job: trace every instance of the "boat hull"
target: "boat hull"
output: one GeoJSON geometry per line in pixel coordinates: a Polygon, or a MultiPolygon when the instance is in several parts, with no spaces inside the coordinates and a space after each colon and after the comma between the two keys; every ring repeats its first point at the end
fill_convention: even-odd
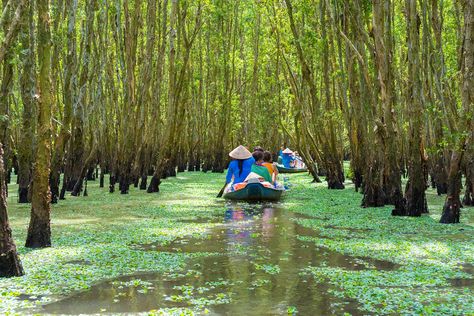
{"type": "Polygon", "coordinates": [[[226,193],[224,196],[225,199],[233,200],[256,201],[278,201],[281,197],[284,190],[282,189],[278,189],[268,188],[259,183],[249,183],[246,187],[236,191],[226,193]]]}
{"type": "Polygon", "coordinates": [[[277,166],[279,173],[299,173],[306,172],[309,170],[306,168],[287,168],[281,165],[277,165],[277,166]]]}

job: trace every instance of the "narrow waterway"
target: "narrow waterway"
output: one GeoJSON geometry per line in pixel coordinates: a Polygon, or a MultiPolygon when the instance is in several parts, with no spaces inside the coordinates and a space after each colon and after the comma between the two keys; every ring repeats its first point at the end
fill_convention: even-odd
{"type": "Polygon", "coordinates": [[[248,205],[241,207],[236,204],[228,204],[220,217],[208,219],[185,220],[197,223],[208,222],[218,223],[214,228],[210,229],[204,238],[180,238],[167,245],[154,244],[129,246],[144,251],[199,253],[204,252],[208,254],[189,261],[188,269],[181,273],[143,273],[105,281],[84,292],[78,293],[62,300],[42,307],[42,312],[67,314],[92,313],[123,313],[142,312],[170,307],[187,307],[211,314],[220,315],[275,315],[286,314],[296,311],[301,315],[318,315],[339,314],[346,312],[357,315],[362,313],[358,310],[356,302],[344,301],[331,295],[331,285],[324,281],[314,280],[304,269],[310,266],[318,266],[322,264],[352,270],[367,269],[366,262],[372,269],[389,270],[397,268],[392,263],[364,258],[356,258],[316,247],[310,242],[301,241],[298,236],[319,237],[315,231],[298,224],[295,220],[302,217],[283,209],[278,205],[248,205]]]}

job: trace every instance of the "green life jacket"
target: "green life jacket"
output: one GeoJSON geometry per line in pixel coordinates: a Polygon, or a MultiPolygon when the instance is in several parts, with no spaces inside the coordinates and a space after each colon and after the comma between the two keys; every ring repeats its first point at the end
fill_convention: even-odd
{"type": "Polygon", "coordinates": [[[253,172],[259,175],[265,179],[265,181],[272,182],[272,178],[268,170],[265,166],[260,166],[256,164],[253,164],[251,168],[251,172],[253,172]]]}

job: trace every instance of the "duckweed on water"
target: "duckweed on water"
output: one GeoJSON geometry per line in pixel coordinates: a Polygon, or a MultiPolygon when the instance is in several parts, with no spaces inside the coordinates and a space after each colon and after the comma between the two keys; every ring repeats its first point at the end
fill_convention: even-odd
{"type": "Polygon", "coordinates": [[[280,267],[276,265],[268,264],[255,264],[256,271],[257,270],[262,270],[268,274],[272,275],[280,273],[280,267]]]}
{"type": "Polygon", "coordinates": [[[0,279],[0,313],[17,312],[59,299],[71,293],[85,290],[98,281],[143,271],[181,272],[190,257],[203,254],[188,254],[153,252],[134,250],[130,245],[157,242],[164,244],[184,235],[200,235],[213,225],[212,223],[194,224],[179,223],[177,219],[201,216],[213,217],[216,213],[219,207],[212,184],[217,179],[212,177],[206,180],[200,174],[190,174],[170,181],[163,185],[161,194],[147,194],[142,191],[132,190],[130,195],[109,194],[105,189],[99,189],[97,183],[89,183],[89,197],[69,197],[57,205],[53,205],[52,218],[52,227],[53,247],[39,250],[30,250],[22,246],[25,239],[29,212],[29,205],[16,204],[16,194],[17,186],[11,184],[9,195],[9,213],[14,235],[26,274],[23,278],[0,279]],[[19,300],[20,295],[29,295],[29,300],[19,300]],[[180,190],[176,194],[177,183],[182,183],[180,190]],[[87,262],[89,264],[72,264],[67,262],[87,262]],[[196,191],[203,198],[195,198],[196,191]],[[187,203],[180,204],[183,199],[187,203]],[[33,300],[31,295],[38,297],[33,300]]]}
{"type": "Polygon", "coordinates": [[[328,266],[308,267],[308,270],[318,282],[329,282],[339,289],[333,291],[334,296],[356,299],[365,311],[381,314],[436,314],[459,315],[474,314],[474,297],[473,288],[455,288],[449,286],[449,279],[466,278],[473,278],[473,274],[464,272],[463,265],[470,264],[474,261],[474,229],[470,220],[473,208],[464,208],[460,226],[438,224],[443,198],[428,194],[431,214],[418,218],[390,217],[391,208],[362,208],[358,206],[361,196],[351,190],[337,191],[330,191],[319,185],[311,189],[300,180],[297,180],[299,190],[294,190],[294,198],[301,196],[307,197],[303,205],[290,201],[292,210],[314,217],[314,218],[296,219],[300,224],[316,230],[322,238],[300,236],[300,240],[312,241],[316,246],[349,255],[389,261],[398,264],[399,268],[392,271],[383,271],[371,269],[356,271],[349,271],[328,266]]]}
{"type": "MultiPolygon", "coordinates": [[[[69,198],[53,206],[52,223],[53,248],[30,251],[23,247],[29,215],[29,206],[16,204],[16,185],[9,186],[9,211],[14,234],[26,273],[25,277],[0,280],[0,313],[35,312],[38,305],[59,300],[72,293],[86,290],[100,281],[147,271],[160,273],[171,278],[199,276],[201,267],[197,264],[190,269],[188,265],[192,258],[212,255],[208,253],[146,251],[134,246],[152,244],[165,245],[185,236],[197,238],[214,238],[204,233],[218,224],[212,219],[223,215],[224,203],[214,197],[222,182],[222,175],[186,173],[162,183],[160,194],[149,194],[132,188],[130,195],[110,194],[95,183],[89,182],[89,197],[69,198]]],[[[309,236],[302,234],[298,238],[323,251],[334,252],[352,256],[360,269],[347,269],[332,265],[331,259],[322,261],[316,266],[309,264],[300,273],[318,283],[330,285],[328,290],[333,297],[357,302],[361,313],[388,314],[436,314],[465,315],[474,314],[474,294],[469,282],[458,282],[462,286],[453,286],[454,280],[474,278],[471,268],[474,264],[474,245],[473,208],[463,208],[460,225],[443,225],[438,223],[444,197],[439,197],[428,191],[430,214],[419,218],[407,218],[391,217],[391,207],[363,209],[359,207],[361,195],[351,189],[331,191],[326,189],[324,184],[310,184],[307,175],[290,175],[293,186],[282,204],[285,209],[303,215],[292,220],[316,233],[309,236]],[[380,269],[384,262],[390,263],[386,270],[380,269]]],[[[195,307],[166,308],[149,311],[149,315],[192,315],[196,310],[205,314],[208,307],[218,304],[226,304],[239,298],[226,290],[236,280],[220,280],[197,287],[187,285],[175,289],[180,293],[167,298],[195,307]]],[[[271,283],[273,277],[281,272],[278,264],[267,262],[263,251],[259,256],[253,255],[255,269],[265,272],[268,278],[254,280],[246,290],[252,291],[271,283]]],[[[135,277],[115,286],[135,289],[143,292],[156,290],[146,281],[135,277]]],[[[245,253],[242,244],[236,244],[226,249],[239,256],[245,253]]],[[[291,315],[297,313],[296,306],[287,306],[283,311],[291,315]]],[[[281,263],[292,259],[284,251],[280,256],[281,263]]],[[[268,238],[252,232],[250,239],[268,238]]],[[[245,234],[245,228],[231,234],[245,234]]],[[[249,205],[238,203],[243,209],[249,205]]]]}

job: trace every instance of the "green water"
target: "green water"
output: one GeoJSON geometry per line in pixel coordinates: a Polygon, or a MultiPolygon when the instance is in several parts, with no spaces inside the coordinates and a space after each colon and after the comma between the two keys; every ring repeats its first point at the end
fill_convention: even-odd
{"type": "Polygon", "coordinates": [[[384,270],[392,270],[398,268],[393,263],[372,259],[351,257],[321,248],[316,248],[312,243],[301,241],[298,236],[316,236],[314,230],[306,228],[296,223],[295,218],[302,217],[273,205],[257,205],[244,208],[229,204],[222,217],[207,219],[197,219],[196,222],[220,222],[202,238],[180,238],[167,245],[153,244],[137,245],[133,243],[130,247],[144,251],[203,253],[208,254],[191,260],[185,274],[148,273],[127,276],[99,283],[86,292],[79,293],[63,300],[43,307],[42,312],[71,314],[104,312],[117,313],[143,312],[168,307],[189,307],[199,312],[221,315],[274,315],[297,311],[302,315],[324,315],[348,312],[354,315],[360,314],[354,301],[338,299],[330,294],[331,286],[328,282],[315,281],[312,276],[305,272],[308,266],[318,266],[322,263],[350,270],[364,270],[369,266],[373,269],[384,270]]]}

